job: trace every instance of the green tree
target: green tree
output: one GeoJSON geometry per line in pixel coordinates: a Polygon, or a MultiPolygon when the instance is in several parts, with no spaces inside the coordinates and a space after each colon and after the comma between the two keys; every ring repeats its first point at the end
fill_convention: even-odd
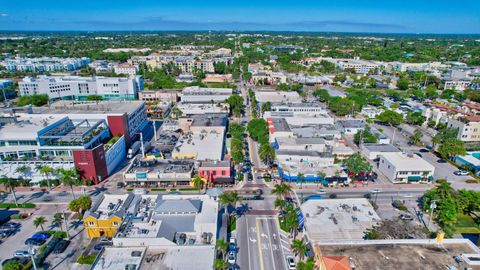
{"type": "Polygon", "coordinates": [[[262,104],[261,108],[261,112],[264,113],[266,111],[270,111],[271,109],[271,104],[272,106],[271,102],[267,102],[263,104],[262,104]]]}
{"type": "Polygon", "coordinates": [[[63,223],[63,214],[61,213],[55,213],[52,220],[52,225],[57,226],[63,231],[62,225],[63,223]]]}
{"type": "Polygon", "coordinates": [[[46,178],[49,189],[50,190],[52,189],[50,181],[50,176],[53,172],[53,168],[47,165],[42,165],[38,167],[37,168],[42,175],[46,178]]]}
{"type": "Polygon", "coordinates": [[[421,131],[419,130],[415,130],[414,134],[410,136],[409,141],[410,143],[414,145],[418,145],[421,141],[421,140],[423,137],[423,135],[421,131]]]}
{"type": "Polygon", "coordinates": [[[397,87],[401,90],[406,90],[408,89],[410,84],[410,80],[406,77],[404,77],[400,78],[397,82],[397,87]]]}
{"type": "Polygon", "coordinates": [[[15,189],[19,184],[20,183],[16,180],[7,176],[3,175],[0,179],[0,183],[4,185],[7,188],[9,188],[13,198],[15,205],[18,206],[17,198],[16,196],[15,189]]]}
{"type": "Polygon", "coordinates": [[[24,265],[21,261],[17,260],[10,260],[3,266],[3,270],[20,270],[24,269],[24,265]]]}
{"type": "Polygon", "coordinates": [[[218,270],[226,270],[230,265],[229,263],[222,259],[215,259],[214,265],[213,267],[218,270]]]}
{"type": "Polygon", "coordinates": [[[312,93],[319,101],[324,102],[328,101],[330,98],[330,94],[329,96],[328,90],[324,89],[319,89],[317,90],[316,90],[312,93]]]}
{"type": "Polygon", "coordinates": [[[349,172],[353,173],[356,175],[361,172],[370,172],[372,169],[372,165],[358,152],[354,154],[345,159],[344,159],[343,163],[349,172]]]}
{"type": "Polygon", "coordinates": [[[21,174],[23,179],[27,179],[27,178],[31,173],[31,169],[30,167],[26,165],[22,165],[22,166],[17,167],[16,172],[20,174],[21,174]]]}
{"type": "Polygon", "coordinates": [[[276,185],[275,185],[273,189],[272,188],[271,193],[277,196],[277,198],[280,198],[285,199],[286,195],[288,195],[292,190],[291,186],[289,184],[285,183],[281,183],[276,185]]]}
{"type": "Polygon", "coordinates": [[[287,205],[286,201],[282,199],[278,198],[276,198],[274,202],[274,207],[280,210],[280,212],[283,212],[285,209],[287,205]]]}
{"type": "Polygon", "coordinates": [[[354,102],[346,98],[334,97],[329,100],[328,104],[328,108],[334,113],[338,116],[344,116],[348,114],[353,114],[355,110],[354,102]]]}
{"type": "Polygon", "coordinates": [[[466,154],[466,150],[465,145],[463,141],[457,139],[449,138],[438,148],[438,151],[443,158],[450,158],[454,156],[460,155],[464,155],[466,154]]]}
{"type": "Polygon", "coordinates": [[[74,193],[73,186],[76,185],[80,184],[80,175],[79,177],[76,167],[69,169],[64,169],[62,168],[58,170],[58,175],[59,173],[60,181],[64,184],[62,185],[68,186],[71,188],[72,196],[75,200],[75,195],[74,193]]]}
{"type": "Polygon", "coordinates": [[[305,243],[304,239],[295,239],[297,240],[293,240],[291,245],[292,251],[296,256],[300,256],[299,257],[302,262],[304,258],[306,253],[308,250],[308,245],[309,244],[305,243]]]}
{"type": "Polygon", "coordinates": [[[300,183],[300,189],[301,189],[303,188],[303,184],[305,177],[306,176],[302,173],[298,173],[297,176],[297,178],[300,183]]]}
{"type": "Polygon", "coordinates": [[[239,194],[235,191],[232,191],[228,192],[223,192],[218,198],[218,200],[220,204],[225,206],[225,213],[227,213],[227,209],[231,206],[235,208],[236,208],[236,204],[242,200],[242,197],[238,195],[239,194]]]}
{"type": "Polygon", "coordinates": [[[91,208],[92,202],[91,198],[89,196],[83,195],[77,198],[69,202],[68,209],[74,212],[78,212],[78,213],[82,214],[87,210],[91,208]]]}
{"type": "Polygon", "coordinates": [[[39,216],[37,217],[33,220],[34,227],[35,226],[37,229],[40,225],[42,231],[44,231],[44,227],[43,226],[46,222],[46,220],[44,216],[39,216]]]}
{"type": "Polygon", "coordinates": [[[200,193],[203,188],[203,186],[204,182],[200,176],[196,175],[193,178],[193,184],[196,189],[197,189],[199,194],[200,194],[200,193]]]}
{"type": "Polygon", "coordinates": [[[268,143],[269,136],[268,131],[268,126],[266,121],[262,118],[257,118],[259,119],[253,119],[248,123],[247,127],[247,131],[252,139],[260,143],[261,144],[268,143]]]}
{"type": "Polygon", "coordinates": [[[405,122],[409,124],[416,125],[421,125],[425,122],[426,118],[426,117],[423,116],[421,112],[409,112],[406,117],[405,122]]]}
{"type": "Polygon", "coordinates": [[[377,120],[382,123],[384,124],[388,124],[392,126],[396,126],[400,125],[403,121],[403,116],[399,113],[390,110],[386,110],[377,116],[377,120]]]}
{"type": "Polygon", "coordinates": [[[359,130],[354,136],[354,141],[358,146],[361,142],[364,143],[376,143],[378,142],[378,138],[372,133],[370,127],[367,126],[364,130],[359,130]]]}
{"type": "Polygon", "coordinates": [[[216,239],[216,244],[215,246],[218,253],[219,251],[222,255],[223,260],[225,260],[225,259],[228,249],[229,246],[228,243],[226,243],[224,239],[218,239],[217,241],[216,239]]]}
{"type": "Polygon", "coordinates": [[[260,158],[264,163],[269,165],[273,164],[274,161],[276,156],[275,153],[275,151],[271,145],[266,143],[262,143],[260,147],[258,153],[260,158]]]}
{"type": "Polygon", "coordinates": [[[244,101],[243,97],[237,94],[234,94],[225,100],[226,103],[229,104],[232,114],[236,117],[240,117],[242,112],[244,101]]]}

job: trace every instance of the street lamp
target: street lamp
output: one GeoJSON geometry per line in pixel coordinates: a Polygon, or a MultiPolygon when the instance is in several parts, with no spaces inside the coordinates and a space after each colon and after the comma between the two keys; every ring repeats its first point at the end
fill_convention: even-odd
{"type": "Polygon", "coordinates": [[[430,217],[428,225],[429,228],[431,221],[432,223],[433,213],[435,209],[436,209],[437,205],[435,200],[434,199],[430,205],[431,212],[430,213],[430,217]]]}
{"type": "Polygon", "coordinates": [[[37,270],[37,266],[35,261],[34,256],[36,254],[36,250],[32,245],[31,243],[29,246],[30,247],[29,250],[29,257],[31,258],[32,262],[32,263],[34,270],[37,270]]]}

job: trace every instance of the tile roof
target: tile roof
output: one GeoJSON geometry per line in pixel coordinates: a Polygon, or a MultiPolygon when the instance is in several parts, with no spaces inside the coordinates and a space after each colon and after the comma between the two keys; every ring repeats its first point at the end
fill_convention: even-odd
{"type": "Polygon", "coordinates": [[[326,270],[352,270],[352,269],[349,262],[347,257],[345,256],[322,256],[323,261],[326,267],[326,270]]]}

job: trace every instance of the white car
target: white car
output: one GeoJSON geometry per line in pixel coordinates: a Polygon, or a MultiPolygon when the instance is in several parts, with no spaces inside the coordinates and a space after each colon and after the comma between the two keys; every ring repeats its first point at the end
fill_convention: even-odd
{"type": "Polygon", "coordinates": [[[369,192],[373,193],[380,193],[381,192],[380,189],[374,189],[369,192]]]}
{"type": "Polygon", "coordinates": [[[288,269],[291,270],[295,270],[296,268],[295,260],[294,260],[293,256],[290,256],[290,255],[286,257],[288,269]]]}
{"type": "Polygon", "coordinates": [[[322,195],[326,194],[328,192],[326,190],[322,189],[319,190],[315,193],[322,195]]]}
{"type": "Polygon", "coordinates": [[[31,255],[30,254],[27,250],[17,250],[16,252],[15,250],[14,257],[19,257],[19,258],[23,257],[27,257],[31,255]]]}
{"type": "Polygon", "coordinates": [[[235,251],[230,251],[228,254],[227,260],[229,262],[227,263],[234,264],[236,263],[236,255],[235,251]]]}
{"type": "Polygon", "coordinates": [[[468,171],[458,170],[454,172],[455,175],[460,176],[465,176],[469,175],[469,172],[468,171]]]}

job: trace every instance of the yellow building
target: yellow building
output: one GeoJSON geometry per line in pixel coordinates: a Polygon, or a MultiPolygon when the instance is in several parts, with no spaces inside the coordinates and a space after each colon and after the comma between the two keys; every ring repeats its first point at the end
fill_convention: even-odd
{"type": "Polygon", "coordinates": [[[130,193],[127,194],[119,195],[105,194],[93,205],[91,209],[86,212],[83,220],[86,232],[88,238],[107,237],[112,239],[123,221],[126,211],[135,196],[130,193]]]}

